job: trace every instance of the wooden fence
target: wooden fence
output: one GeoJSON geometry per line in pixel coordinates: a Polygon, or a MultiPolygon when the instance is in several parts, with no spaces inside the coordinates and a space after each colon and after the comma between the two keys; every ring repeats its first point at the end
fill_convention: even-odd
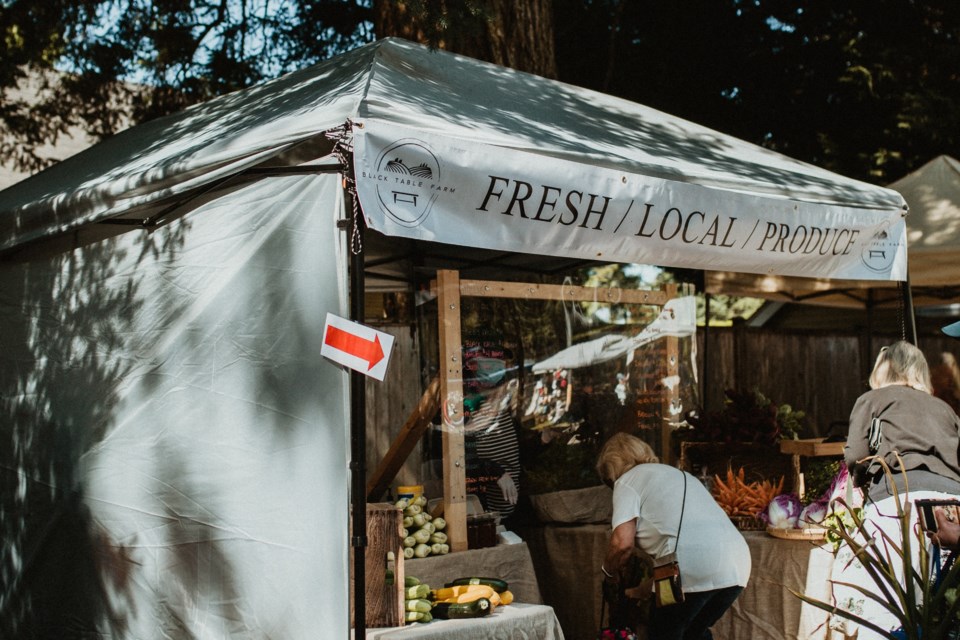
{"type": "MultiPolygon", "coordinates": [[[[710,410],[722,407],[724,390],[731,388],[746,390],[757,389],[777,404],[786,403],[805,412],[812,435],[826,435],[830,429],[844,433],[849,414],[857,397],[868,389],[867,381],[879,348],[898,339],[898,335],[807,331],[779,331],[738,326],[730,328],[711,328],[708,334],[698,330],[698,369],[701,373],[701,404],[710,410]]],[[[939,363],[941,351],[960,354],[960,342],[940,335],[920,335],[917,339],[931,367],[939,363]]]]}

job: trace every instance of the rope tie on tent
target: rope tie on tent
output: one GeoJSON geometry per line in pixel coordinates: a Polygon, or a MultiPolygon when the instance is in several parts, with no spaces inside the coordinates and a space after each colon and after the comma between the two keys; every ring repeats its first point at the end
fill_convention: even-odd
{"type": "Polygon", "coordinates": [[[339,163],[343,168],[343,187],[350,196],[352,204],[352,211],[350,248],[353,255],[358,255],[362,250],[362,237],[360,231],[361,220],[352,161],[353,147],[353,124],[351,120],[347,120],[345,124],[325,132],[325,136],[334,142],[331,152],[337,159],[339,163]]]}

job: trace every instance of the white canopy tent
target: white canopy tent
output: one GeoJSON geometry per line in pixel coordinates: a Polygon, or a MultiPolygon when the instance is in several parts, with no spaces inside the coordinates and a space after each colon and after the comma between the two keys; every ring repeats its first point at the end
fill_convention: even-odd
{"type": "Polygon", "coordinates": [[[61,634],[68,627],[115,637],[169,634],[196,637],[244,636],[286,638],[349,637],[348,422],[363,434],[363,411],[350,403],[348,375],[319,356],[326,312],[348,316],[348,264],[364,238],[351,235],[342,177],[355,169],[359,207],[371,227],[401,242],[430,242],[539,255],[762,273],[900,281],[907,274],[902,199],[896,192],[855,182],[637,104],[390,38],[293,74],[131,129],[0,193],[0,402],[5,410],[3,512],[24,514],[4,521],[3,592],[0,607],[4,635],[61,634]]]}

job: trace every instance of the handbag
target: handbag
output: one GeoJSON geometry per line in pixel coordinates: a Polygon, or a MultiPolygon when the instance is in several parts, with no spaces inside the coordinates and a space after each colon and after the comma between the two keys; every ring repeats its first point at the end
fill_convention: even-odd
{"type": "Polygon", "coordinates": [[[679,565],[676,553],[680,535],[682,524],[687,484],[686,474],[684,472],[684,489],[677,535],[673,552],[655,560],[653,568],[653,589],[656,607],[664,607],[678,604],[684,601],[679,565]]]}

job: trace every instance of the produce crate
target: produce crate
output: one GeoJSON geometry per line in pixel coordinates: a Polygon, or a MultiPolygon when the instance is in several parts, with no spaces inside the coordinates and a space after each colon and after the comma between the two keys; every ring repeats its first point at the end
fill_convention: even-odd
{"type": "MultiPolygon", "coordinates": [[[[404,559],[402,547],[402,512],[391,503],[372,503],[366,505],[367,545],[365,551],[365,624],[369,628],[402,626],[404,622],[404,559]],[[393,562],[388,562],[388,554],[391,550],[395,556],[393,562]],[[392,577],[388,571],[392,566],[392,577]]],[[[352,627],[354,622],[353,577],[351,573],[350,604],[350,618],[352,627]]],[[[351,570],[353,565],[351,556],[351,570]]]]}
{"type": "Polygon", "coordinates": [[[766,529],[766,524],[758,518],[750,516],[729,516],[731,522],[735,525],[738,530],[745,531],[761,531],[766,529]]]}

